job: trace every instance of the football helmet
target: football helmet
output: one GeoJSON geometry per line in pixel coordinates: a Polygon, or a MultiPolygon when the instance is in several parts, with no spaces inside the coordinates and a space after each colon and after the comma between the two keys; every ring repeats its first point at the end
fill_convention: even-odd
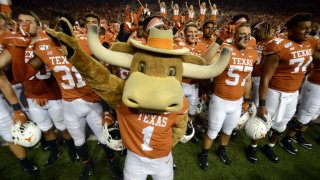
{"type": "Polygon", "coordinates": [[[189,119],[187,125],[187,129],[185,133],[181,139],[180,138],[180,142],[185,143],[186,143],[190,140],[191,140],[195,133],[195,129],[194,129],[192,121],[189,119]]]}
{"type": "Polygon", "coordinates": [[[41,137],[42,134],[40,129],[35,123],[31,121],[27,121],[26,123],[22,124],[21,125],[20,121],[17,121],[12,127],[11,131],[13,138],[14,143],[25,147],[31,147],[35,145],[40,141],[41,137]]]}
{"type": "Polygon", "coordinates": [[[203,120],[207,121],[208,119],[208,112],[209,112],[207,103],[201,98],[199,98],[199,102],[197,106],[196,111],[199,117],[203,120]]]}
{"type": "Polygon", "coordinates": [[[242,112],[241,116],[239,120],[235,129],[238,130],[242,129],[245,125],[248,120],[253,118],[256,117],[257,112],[257,108],[254,103],[254,102],[251,101],[249,104],[249,107],[247,111],[246,112],[242,112]]]}
{"type": "Polygon", "coordinates": [[[255,117],[248,120],[245,126],[245,131],[248,137],[249,137],[254,140],[258,140],[264,138],[267,133],[270,129],[272,125],[272,121],[270,116],[267,114],[268,115],[264,115],[261,119],[260,117],[255,117]]]}
{"type": "Polygon", "coordinates": [[[118,122],[116,121],[114,121],[113,117],[110,113],[106,112],[105,115],[106,122],[104,123],[103,124],[103,134],[107,144],[107,146],[116,151],[121,151],[124,149],[125,149],[122,143],[122,141],[119,128],[118,126],[118,122]],[[108,122],[112,122],[112,124],[108,126],[108,122]]]}

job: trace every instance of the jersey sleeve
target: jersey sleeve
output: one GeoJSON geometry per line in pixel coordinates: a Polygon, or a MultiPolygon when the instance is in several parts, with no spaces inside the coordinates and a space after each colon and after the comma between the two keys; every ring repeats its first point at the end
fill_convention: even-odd
{"type": "Polygon", "coordinates": [[[265,49],[263,53],[263,55],[267,55],[276,54],[280,56],[281,48],[282,50],[281,45],[284,40],[285,39],[280,38],[276,38],[266,43],[265,49]]]}

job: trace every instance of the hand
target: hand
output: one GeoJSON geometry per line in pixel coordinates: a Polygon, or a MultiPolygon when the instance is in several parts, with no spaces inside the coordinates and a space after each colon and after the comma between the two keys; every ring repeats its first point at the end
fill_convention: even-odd
{"type": "Polygon", "coordinates": [[[250,103],[246,101],[245,100],[242,104],[242,112],[244,112],[248,111],[248,110],[250,103]]]}
{"type": "Polygon", "coordinates": [[[26,23],[20,23],[18,27],[17,25],[17,29],[16,32],[21,35],[25,37],[30,36],[29,31],[30,27],[30,23],[28,22],[24,22],[26,23]]]}
{"type": "Polygon", "coordinates": [[[257,112],[257,116],[262,118],[263,116],[268,114],[266,106],[259,106],[257,112]]]}
{"type": "Polygon", "coordinates": [[[37,99],[32,99],[33,103],[34,103],[40,106],[41,107],[45,106],[48,102],[48,100],[46,99],[35,98],[37,99]]]}
{"type": "Polygon", "coordinates": [[[235,33],[235,29],[236,29],[235,25],[233,25],[229,24],[225,26],[221,29],[219,37],[222,41],[224,41],[229,38],[233,36],[235,33]]]}
{"type": "Polygon", "coordinates": [[[13,120],[15,125],[17,122],[18,121],[22,124],[24,124],[27,120],[27,118],[25,114],[22,110],[16,110],[15,112],[14,110],[13,120]]]}

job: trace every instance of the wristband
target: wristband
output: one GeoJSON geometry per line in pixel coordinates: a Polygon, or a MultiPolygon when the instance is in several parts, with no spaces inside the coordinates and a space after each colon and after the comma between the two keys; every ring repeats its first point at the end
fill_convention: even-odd
{"type": "Polygon", "coordinates": [[[220,45],[222,45],[223,41],[222,39],[218,37],[215,42],[220,45]]]}
{"type": "Polygon", "coordinates": [[[250,98],[244,98],[244,102],[250,102],[250,98]]]}
{"type": "Polygon", "coordinates": [[[12,107],[14,111],[17,111],[22,109],[19,103],[15,103],[17,104],[13,104],[12,107]]]}
{"type": "Polygon", "coordinates": [[[264,99],[260,99],[259,102],[259,106],[266,106],[266,100],[264,99]]]}

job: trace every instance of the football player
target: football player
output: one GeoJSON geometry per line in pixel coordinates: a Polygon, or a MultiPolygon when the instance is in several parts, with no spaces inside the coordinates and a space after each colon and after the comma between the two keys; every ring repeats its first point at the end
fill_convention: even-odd
{"type": "MultiPolygon", "coordinates": [[[[63,120],[62,109],[61,92],[59,87],[54,77],[46,66],[43,66],[38,73],[31,77],[27,80],[23,82],[25,93],[29,107],[31,118],[34,121],[44,134],[44,139],[46,140],[50,150],[51,154],[49,158],[45,164],[47,166],[52,165],[61,155],[56,143],[56,138],[53,125],[60,131],[62,136],[66,143],[68,148],[69,155],[72,161],[80,159],[76,153],[73,140],[67,130],[63,120]]],[[[18,21],[18,25],[28,22],[30,27],[29,28],[29,33],[31,37],[31,42],[26,50],[25,55],[25,61],[27,62],[34,57],[34,50],[33,46],[38,40],[46,37],[46,35],[41,32],[39,28],[41,24],[39,19],[37,17],[33,12],[25,11],[21,11],[19,14],[17,21],[18,21]]],[[[38,51],[43,51],[50,48],[49,46],[42,45],[38,51]]]]}
{"type": "MultiPolygon", "coordinates": [[[[116,163],[114,153],[111,149],[107,147],[102,131],[102,108],[99,102],[99,98],[84,81],[76,69],[67,61],[67,57],[62,54],[61,48],[54,43],[49,36],[38,38],[38,40],[34,43],[34,47],[35,57],[28,62],[33,68],[40,68],[46,65],[56,79],[60,88],[62,94],[63,118],[68,131],[73,139],[75,144],[77,153],[83,161],[84,168],[80,178],[87,179],[92,172],[93,166],[92,162],[89,157],[87,149],[85,131],[86,124],[87,122],[105,151],[112,169],[115,169],[116,163]]],[[[34,17],[35,14],[28,11],[24,11],[18,15],[23,23],[30,22],[36,23],[37,17],[34,17]]]]}
{"type": "Polygon", "coordinates": [[[207,21],[203,24],[202,29],[203,34],[201,38],[199,38],[199,41],[207,45],[208,48],[212,43],[214,43],[216,39],[213,35],[215,29],[215,25],[213,21],[207,21]]]}
{"type": "MultiPolygon", "coordinates": [[[[191,22],[186,25],[184,31],[185,35],[185,39],[184,41],[180,41],[178,45],[176,45],[180,48],[184,47],[190,49],[189,54],[195,55],[197,56],[204,57],[204,55],[206,51],[207,46],[203,43],[199,42],[197,37],[198,31],[196,24],[191,22]]],[[[189,105],[188,116],[191,122],[195,121],[196,111],[197,106],[199,99],[199,82],[196,80],[187,78],[183,78],[182,82],[182,86],[184,93],[185,97],[187,97],[189,105]]],[[[194,136],[191,142],[198,143],[198,139],[194,136]]]]}
{"type": "MultiPolygon", "coordinates": [[[[292,152],[297,152],[296,148],[291,145],[291,138],[299,144],[307,149],[312,149],[312,144],[306,141],[304,137],[304,133],[306,132],[311,121],[316,119],[318,117],[320,110],[320,101],[319,97],[320,83],[320,66],[318,62],[314,62],[310,73],[307,77],[305,82],[302,87],[300,99],[301,99],[299,108],[298,113],[297,119],[293,118],[288,124],[288,131],[285,137],[281,141],[284,146],[283,146],[286,150],[288,152],[292,154],[292,152]]],[[[320,50],[320,46],[318,44],[317,49],[320,50]]]]}
{"type": "Polygon", "coordinates": [[[227,68],[218,76],[214,78],[214,92],[211,98],[209,106],[209,118],[208,130],[205,136],[201,152],[198,157],[200,168],[205,171],[208,169],[208,153],[219,132],[220,132],[220,144],[217,151],[217,154],[225,164],[230,165],[232,162],[227,155],[226,148],[229,142],[232,131],[236,126],[241,114],[241,110],[246,111],[249,105],[251,86],[251,73],[253,69],[253,66],[256,62],[258,58],[258,54],[254,49],[247,47],[251,34],[251,30],[250,25],[246,23],[242,23],[236,31],[234,37],[235,45],[224,45],[230,48],[232,53],[227,68]]]}
{"type": "MultiPolygon", "coordinates": [[[[268,158],[275,163],[279,163],[279,158],[273,149],[274,146],[278,138],[285,130],[289,121],[295,113],[298,100],[299,89],[307,69],[307,68],[313,60],[319,61],[319,52],[316,52],[316,40],[310,36],[312,21],[312,15],[308,13],[297,13],[290,18],[286,23],[287,30],[288,34],[288,38],[275,38],[274,40],[267,44],[265,51],[266,56],[261,77],[259,92],[259,99],[258,116],[262,117],[264,115],[268,113],[274,122],[272,126],[268,144],[263,147],[263,151],[268,158]]],[[[285,137],[279,144],[292,154],[296,154],[297,150],[291,146],[291,138],[285,137]]],[[[301,123],[297,122],[291,126],[297,128],[301,127],[301,123]]],[[[252,144],[257,144],[257,142],[252,142],[252,144]]]]}

